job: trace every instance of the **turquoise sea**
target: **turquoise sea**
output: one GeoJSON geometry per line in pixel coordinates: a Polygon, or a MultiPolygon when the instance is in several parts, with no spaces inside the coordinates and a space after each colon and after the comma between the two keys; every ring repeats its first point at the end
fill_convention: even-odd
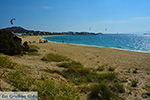
{"type": "Polygon", "coordinates": [[[47,39],[46,40],[54,42],[67,43],[82,45],[94,46],[103,47],[108,47],[120,49],[136,51],[146,52],[150,52],[150,35],[140,35],[124,34],[104,34],[102,35],[71,35],[57,36],[47,37],[43,37],[43,39],[47,39]]]}

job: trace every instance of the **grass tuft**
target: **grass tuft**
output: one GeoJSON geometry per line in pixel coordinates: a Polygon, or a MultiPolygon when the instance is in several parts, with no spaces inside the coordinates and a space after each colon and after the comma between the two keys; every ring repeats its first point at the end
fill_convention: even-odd
{"type": "Polygon", "coordinates": [[[58,74],[60,74],[64,77],[68,79],[74,83],[77,84],[83,83],[96,82],[100,82],[105,80],[109,80],[107,81],[111,80],[111,81],[115,79],[116,78],[116,74],[114,73],[103,73],[99,74],[95,72],[94,73],[91,69],[85,68],[81,68],[69,67],[68,69],[63,71],[58,74]]]}
{"type": "Polygon", "coordinates": [[[64,62],[57,65],[59,67],[67,68],[72,67],[78,68],[82,68],[83,66],[80,62],[72,61],[70,62],[64,62]]]}
{"type": "Polygon", "coordinates": [[[47,61],[52,62],[52,61],[56,62],[69,61],[70,59],[68,57],[56,54],[52,53],[50,53],[46,55],[40,60],[47,61]]]}
{"type": "Polygon", "coordinates": [[[108,69],[108,71],[114,71],[116,69],[113,67],[109,66],[108,69]]]}
{"type": "Polygon", "coordinates": [[[110,84],[111,90],[113,90],[114,92],[121,93],[125,93],[125,89],[123,85],[122,84],[117,82],[118,83],[115,83],[111,85],[110,84]]]}
{"type": "Polygon", "coordinates": [[[137,87],[138,81],[139,80],[131,80],[131,86],[133,87],[137,87]]]}
{"type": "Polygon", "coordinates": [[[36,81],[36,85],[37,87],[36,89],[39,93],[40,99],[43,100],[49,100],[51,98],[53,100],[60,100],[58,99],[65,100],[79,100],[79,91],[73,86],[69,84],[67,84],[63,82],[58,82],[51,79],[46,79],[43,81],[36,81]]]}
{"type": "Polygon", "coordinates": [[[0,56],[0,68],[7,68],[12,69],[17,66],[17,63],[12,62],[8,57],[4,56],[0,56]]]}
{"type": "Polygon", "coordinates": [[[101,65],[103,66],[98,66],[96,70],[99,71],[104,71],[105,70],[105,66],[101,65]]]}
{"type": "Polygon", "coordinates": [[[110,89],[107,84],[100,83],[100,84],[94,86],[89,96],[89,99],[96,100],[116,100],[116,96],[115,95],[110,89]]]}
{"type": "Polygon", "coordinates": [[[29,45],[29,50],[27,52],[28,55],[39,55],[38,52],[39,47],[38,47],[35,45],[29,45]]]}
{"type": "Polygon", "coordinates": [[[16,87],[16,90],[23,91],[38,91],[39,95],[39,100],[50,100],[48,99],[56,100],[60,100],[58,99],[65,100],[79,100],[79,91],[72,85],[68,83],[66,83],[62,81],[57,81],[52,79],[45,75],[41,76],[41,79],[40,80],[35,78],[30,77],[32,76],[26,75],[26,72],[25,74],[24,69],[20,69],[14,72],[9,73],[8,82],[15,87],[16,87]]]}
{"type": "Polygon", "coordinates": [[[28,77],[21,72],[20,71],[16,71],[11,73],[10,72],[9,79],[9,84],[10,82],[13,86],[22,91],[27,91],[32,90],[32,86],[35,80],[36,79],[34,79],[30,77],[28,77]]]}

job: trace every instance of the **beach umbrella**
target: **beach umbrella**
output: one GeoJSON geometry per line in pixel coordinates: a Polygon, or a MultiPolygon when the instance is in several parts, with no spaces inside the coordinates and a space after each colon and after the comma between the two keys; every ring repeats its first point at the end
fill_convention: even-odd
{"type": "Polygon", "coordinates": [[[13,18],[10,20],[10,24],[13,25],[14,25],[13,21],[17,19],[13,18]]]}

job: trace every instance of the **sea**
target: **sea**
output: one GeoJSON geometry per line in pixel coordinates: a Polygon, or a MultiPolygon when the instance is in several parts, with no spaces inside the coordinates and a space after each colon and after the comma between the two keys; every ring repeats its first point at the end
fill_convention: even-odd
{"type": "Polygon", "coordinates": [[[61,43],[67,43],[81,45],[91,46],[102,47],[106,47],[119,49],[135,51],[142,52],[150,53],[150,35],[133,34],[100,34],[98,35],[65,35],[57,36],[43,37],[43,39],[45,39],[49,41],[61,43]]]}

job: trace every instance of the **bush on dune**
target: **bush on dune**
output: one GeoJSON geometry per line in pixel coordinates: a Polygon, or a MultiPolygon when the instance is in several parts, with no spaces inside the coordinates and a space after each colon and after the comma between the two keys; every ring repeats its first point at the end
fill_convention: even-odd
{"type": "Polygon", "coordinates": [[[0,53],[3,53],[9,55],[14,55],[21,54],[23,50],[23,46],[21,44],[21,39],[16,36],[11,32],[7,30],[0,30],[0,53]]]}
{"type": "Polygon", "coordinates": [[[107,84],[100,83],[100,84],[94,86],[89,96],[89,99],[92,100],[116,100],[116,95],[112,92],[107,84]]]}

